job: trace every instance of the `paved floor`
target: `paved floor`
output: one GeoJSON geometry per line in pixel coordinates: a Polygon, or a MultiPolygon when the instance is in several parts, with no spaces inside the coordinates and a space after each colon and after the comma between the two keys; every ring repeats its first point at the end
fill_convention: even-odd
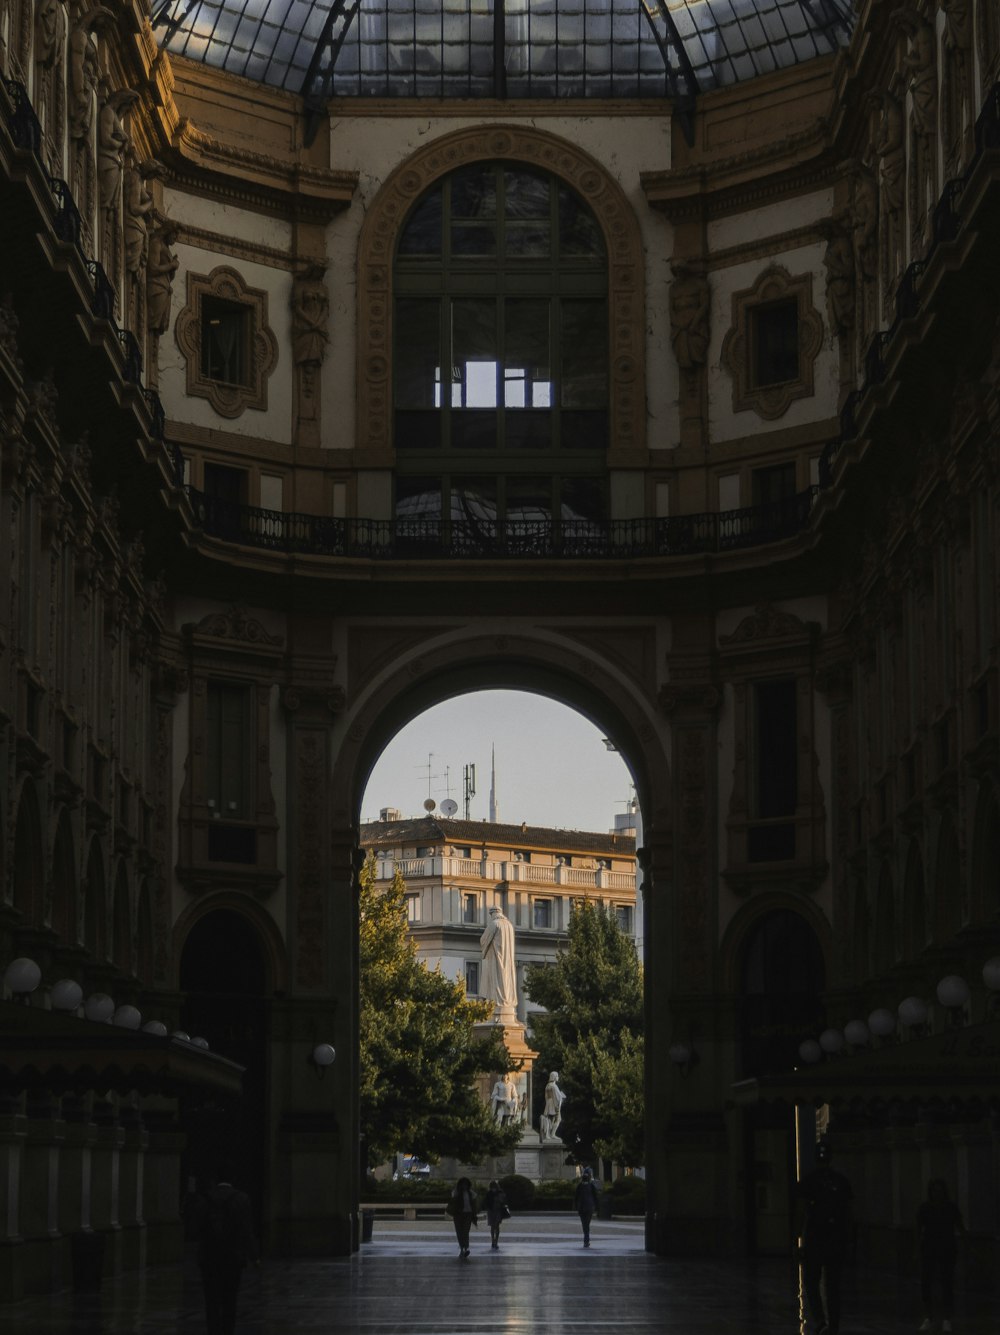
{"type": "MultiPolygon", "coordinates": [[[[270,1262],[248,1275],[242,1291],[237,1335],[542,1335],[804,1335],[795,1273],[786,1262],[739,1263],[664,1261],[642,1251],[642,1225],[621,1220],[594,1224],[592,1249],[583,1250],[576,1216],[545,1216],[507,1222],[499,1252],[491,1252],[485,1227],[473,1232],[471,1261],[460,1262],[449,1222],[376,1220],[374,1238],[355,1259],[324,1262],[270,1262]]],[[[196,1277],[177,1267],[106,1281],[101,1295],[58,1295],[0,1307],[1,1335],[202,1335],[205,1329],[196,1277]]],[[[916,1286],[873,1275],[851,1273],[845,1284],[842,1335],[896,1335],[917,1330],[916,1286]]],[[[955,1335],[1000,1335],[994,1302],[970,1299],[960,1304],[955,1335]]]]}

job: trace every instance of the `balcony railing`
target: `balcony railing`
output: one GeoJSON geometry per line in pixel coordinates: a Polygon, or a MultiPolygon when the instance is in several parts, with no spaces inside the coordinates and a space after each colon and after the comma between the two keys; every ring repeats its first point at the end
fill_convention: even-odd
{"type": "Polygon", "coordinates": [[[287,553],[379,559],[628,559],[721,552],[769,543],[795,535],[807,526],[819,489],[814,487],[774,503],[729,511],[661,518],[600,521],[502,520],[483,522],[425,519],[376,520],[320,516],[241,505],[191,488],[187,489],[198,524],[206,535],[238,544],[287,553]]]}
{"type": "Polygon", "coordinates": [[[381,858],[377,860],[377,880],[390,882],[397,868],[407,882],[431,878],[461,882],[480,880],[496,885],[502,882],[536,887],[604,890],[620,894],[635,895],[636,879],[634,872],[616,871],[606,868],[581,868],[564,864],[550,865],[503,859],[471,859],[436,856],[403,859],[381,858]]]}

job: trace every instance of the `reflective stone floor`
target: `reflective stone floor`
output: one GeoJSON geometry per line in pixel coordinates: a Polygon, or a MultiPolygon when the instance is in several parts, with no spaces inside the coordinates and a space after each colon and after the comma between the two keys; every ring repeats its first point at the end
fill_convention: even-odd
{"type": "MultiPolygon", "coordinates": [[[[576,1216],[541,1216],[506,1223],[499,1252],[491,1252],[486,1227],[473,1232],[471,1261],[461,1263],[449,1222],[376,1220],[373,1240],[354,1259],[325,1262],[271,1262],[248,1274],[242,1289],[237,1335],[408,1335],[632,1335],[807,1335],[811,1327],[802,1321],[796,1271],[786,1262],[737,1263],[661,1260],[643,1252],[641,1224],[623,1221],[594,1223],[592,1248],[584,1251],[576,1216]]],[[[61,1294],[0,1307],[2,1335],[201,1335],[205,1328],[196,1274],[177,1266],[106,1281],[100,1295],[61,1294]]],[[[901,1284],[880,1274],[850,1272],[845,1282],[842,1335],[892,1335],[916,1331],[919,1318],[916,1282],[901,1284]]],[[[955,1335],[1000,1335],[995,1300],[969,1296],[959,1301],[955,1335]]]]}

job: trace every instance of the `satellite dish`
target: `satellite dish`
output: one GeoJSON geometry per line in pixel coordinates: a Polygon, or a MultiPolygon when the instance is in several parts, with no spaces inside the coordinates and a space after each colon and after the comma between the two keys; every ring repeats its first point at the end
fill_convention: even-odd
{"type": "Polygon", "coordinates": [[[433,811],[436,805],[435,799],[429,798],[424,801],[423,806],[426,811],[429,812],[433,811]]]}
{"type": "Polygon", "coordinates": [[[443,815],[449,818],[454,816],[458,810],[458,804],[454,799],[446,798],[441,804],[440,810],[443,815]]]}

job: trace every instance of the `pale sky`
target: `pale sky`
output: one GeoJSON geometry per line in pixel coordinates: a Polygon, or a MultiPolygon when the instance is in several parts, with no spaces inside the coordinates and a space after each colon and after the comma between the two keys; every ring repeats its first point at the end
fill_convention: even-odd
{"type": "Polygon", "coordinates": [[[423,815],[423,803],[429,794],[439,806],[449,794],[458,804],[457,818],[464,817],[463,771],[466,764],[476,764],[476,793],[470,804],[470,819],[481,820],[489,816],[491,749],[495,745],[499,821],[589,831],[609,831],[633,795],[629,773],[620,755],[605,748],[600,730],[577,712],[548,698],[520,691],[492,690],[463,695],[429,709],[403,728],[389,744],[372,772],[362,803],[362,820],[376,820],[382,807],[397,807],[404,817],[423,815]],[[428,756],[430,752],[431,777],[428,795],[428,756]]]}

